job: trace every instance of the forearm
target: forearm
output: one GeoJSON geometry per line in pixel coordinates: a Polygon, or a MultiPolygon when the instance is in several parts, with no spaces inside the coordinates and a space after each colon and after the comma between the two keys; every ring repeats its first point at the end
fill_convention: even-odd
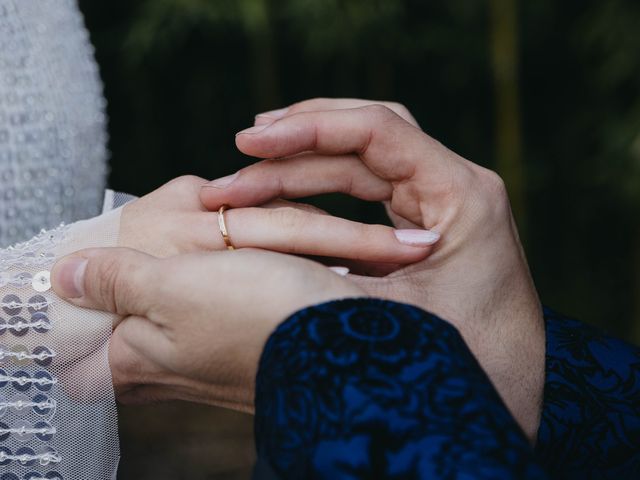
{"type": "Polygon", "coordinates": [[[349,300],[321,305],[301,311],[282,324],[269,340],[263,355],[256,386],[256,437],[259,458],[282,478],[358,478],[408,476],[415,478],[447,478],[453,474],[464,474],[471,478],[544,478],[523,434],[503,404],[493,386],[455,329],[447,323],[414,307],[376,300],[349,300]]]}

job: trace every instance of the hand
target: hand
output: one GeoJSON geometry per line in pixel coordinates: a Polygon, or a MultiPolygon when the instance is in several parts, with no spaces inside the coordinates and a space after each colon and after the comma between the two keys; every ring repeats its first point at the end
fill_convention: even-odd
{"type": "Polygon", "coordinates": [[[294,198],[330,192],[342,192],[365,200],[386,202],[393,221],[398,226],[428,229],[441,235],[441,239],[427,258],[413,265],[398,270],[384,278],[350,277],[370,295],[415,304],[448,320],[457,327],[498,389],[505,402],[530,439],[534,440],[539,422],[544,376],[544,331],[540,304],[518,236],[504,185],[498,175],[462,158],[422,132],[405,108],[397,105],[367,104],[363,101],[318,99],[297,104],[286,110],[257,116],[258,125],[239,133],[235,142],[242,152],[265,160],[240,171],[222,188],[202,190],[201,200],[212,210],[225,203],[238,208],[259,204],[274,198],[294,198]]]}
{"type": "MultiPolygon", "coordinates": [[[[408,233],[380,225],[366,225],[331,216],[311,206],[289,202],[277,201],[255,208],[231,209],[224,214],[235,247],[253,247],[288,253],[328,257],[355,259],[393,264],[407,264],[425,257],[438,237],[422,232],[409,231],[412,240],[408,242],[402,237],[408,233]]],[[[206,180],[196,177],[182,177],[172,181],[155,191],[125,206],[122,213],[119,240],[119,246],[133,248],[160,257],[199,251],[224,250],[225,246],[219,230],[217,214],[208,211],[200,202],[199,195],[202,187],[209,184],[206,180]]]]}
{"type": "Polygon", "coordinates": [[[109,357],[116,394],[120,401],[132,403],[180,399],[249,411],[253,409],[254,385],[258,362],[267,339],[277,325],[294,312],[307,306],[345,297],[363,296],[364,292],[352,282],[309,260],[270,252],[246,249],[236,251],[180,255],[165,259],[159,259],[134,250],[118,248],[84,250],[60,260],[52,271],[52,285],[57,294],[78,306],[102,310],[117,314],[120,319],[110,342],[109,357]]]}

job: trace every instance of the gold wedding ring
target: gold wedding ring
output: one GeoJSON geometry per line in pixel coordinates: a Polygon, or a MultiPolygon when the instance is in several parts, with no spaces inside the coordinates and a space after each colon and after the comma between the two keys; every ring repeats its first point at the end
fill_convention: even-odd
{"type": "Polygon", "coordinates": [[[226,205],[222,205],[218,212],[218,222],[221,235],[228,250],[236,250],[232,243],[227,229],[224,217],[224,212],[230,208],[226,205]]]}

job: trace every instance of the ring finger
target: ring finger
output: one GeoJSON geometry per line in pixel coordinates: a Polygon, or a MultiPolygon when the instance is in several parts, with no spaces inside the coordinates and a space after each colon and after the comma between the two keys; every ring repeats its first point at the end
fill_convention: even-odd
{"type": "MultiPolygon", "coordinates": [[[[292,254],[341,258],[361,261],[402,264],[413,263],[426,257],[430,252],[434,243],[438,240],[437,234],[423,230],[398,230],[382,225],[370,225],[351,221],[314,211],[293,206],[277,206],[273,208],[252,207],[226,210],[223,215],[230,241],[235,248],[258,248],[292,254]]],[[[199,231],[195,237],[205,239],[198,248],[212,250],[221,250],[227,247],[220,231],[217,212],[198,213],[202,221],[195,222],[199,231]]]]}

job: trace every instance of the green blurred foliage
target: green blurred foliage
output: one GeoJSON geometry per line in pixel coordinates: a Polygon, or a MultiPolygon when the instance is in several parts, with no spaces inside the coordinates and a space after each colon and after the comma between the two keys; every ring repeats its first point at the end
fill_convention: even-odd
{"type": "Polygon", "coordinates": [[[613,0],[589,9],[578,28],[578,35],[574,39],[581,55],[594,63],[593,76],[588,79],[589,85],[602,102],[603,116],[607,120],[596,133],[600,146],[597,175],[602,176],[602,181],[618,187],[621,195],[628,198],[634,208],[640,206],[640,64],[638,57],[640,50],[640,37],[637,26],[640,21],[640,3],[613,0]]]}
{"type": "MultiPolygon", "coordinates": [[[[518,8],[514,29],[513,89],[517,102],[508,117],[523,127],[514,131],[499,115],[501,84],[496,82],[500,48],[492,50],[492,39],[504,19],[491,14],[490,2],[398,0],[81,0],[105,80],[111,120],[112,187],[141,194],[180,174],[191,173],[211,178],[230,173],[252,161],[235,152],[234,132],[251,124],[256,113],[314,96],[349,96],[397,100],[409,106],[425,130],[470,160],[504,171],[513,195],[523,197],[517,211],[518,223],[527,225],[525,243],[535,279],[544,302],[624,336],[640,338],[640,31],[640,4],[634,0],[584,0],[519,2],[502,0],[518,8]],[[510,181],[506,170],[518,155],[522,162],[521,181],[510,181]],[[505,155],[500,146],[506,135],[514,138],[505,155]]],[[[370,222],[383,221],[380,208],[333,197],[321,205],[349,217],[363,216],[370,222]]]]}

